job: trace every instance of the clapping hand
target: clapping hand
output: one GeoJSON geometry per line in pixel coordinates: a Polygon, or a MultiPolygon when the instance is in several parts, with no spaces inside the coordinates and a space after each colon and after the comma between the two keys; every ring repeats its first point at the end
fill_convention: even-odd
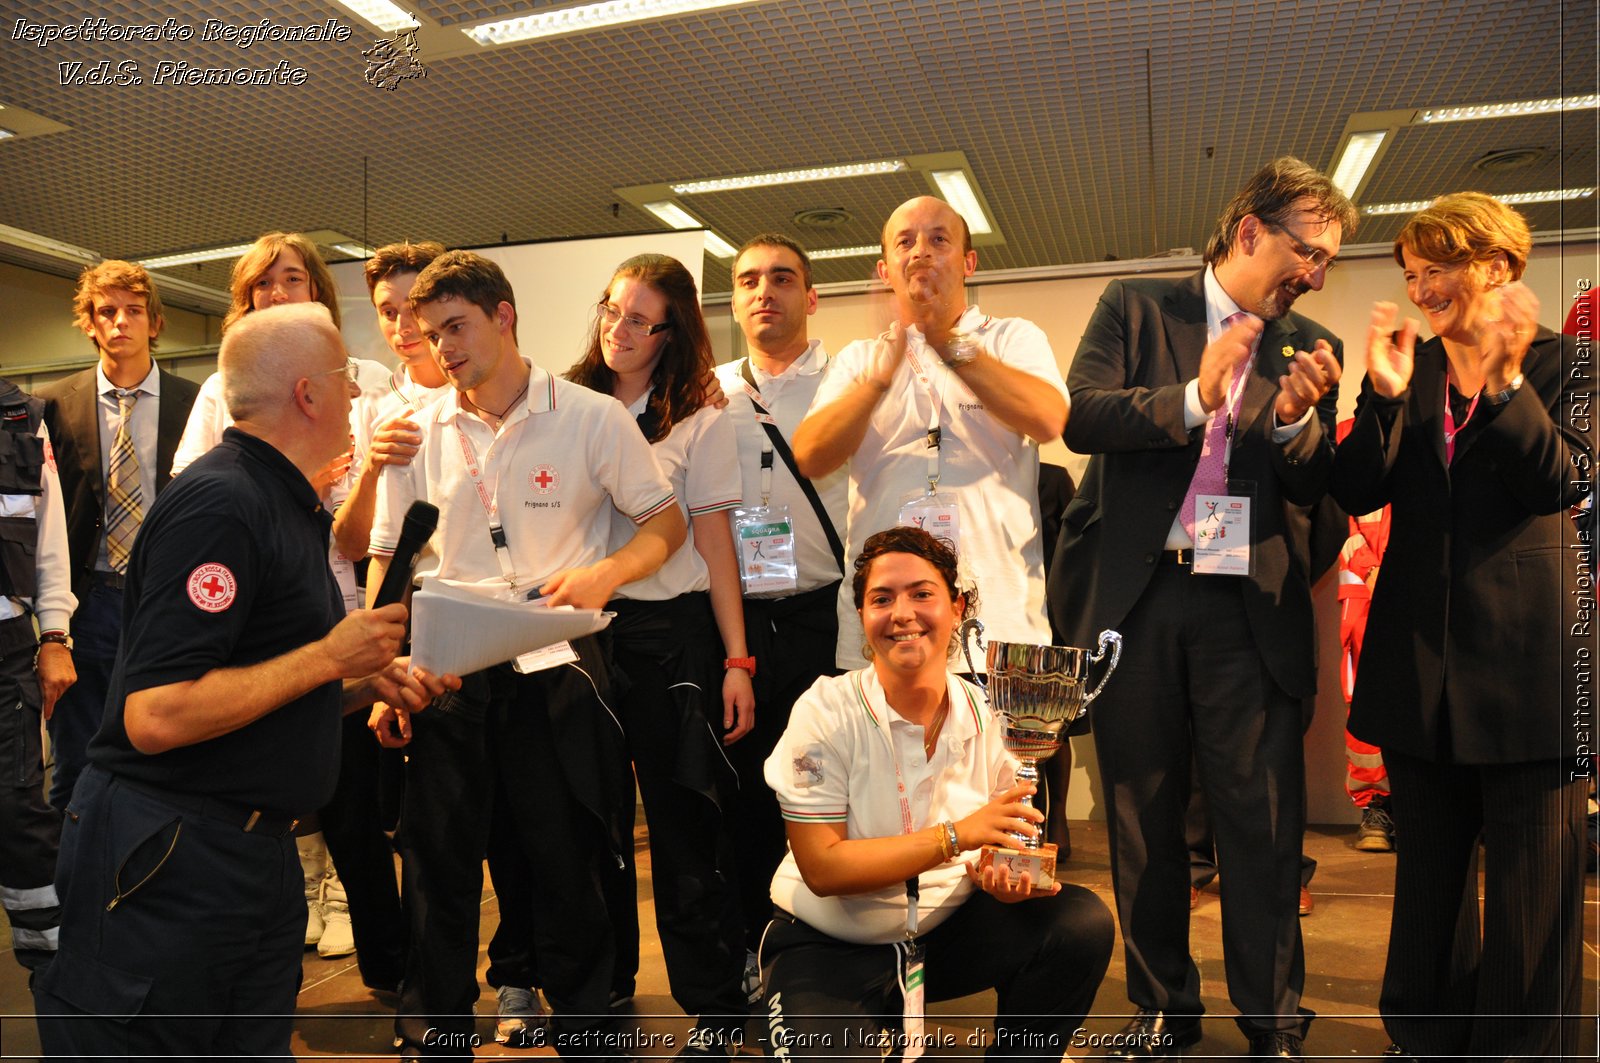
{"type": "Polygon", "coordinates": [[[1290,363],[1288,373],[1278,378],[1279,392],[1274,405],[1279,425],[1289,425],[1295,423],[1337,385],[1341,375],[1341,368],[1329,342],[1318,338],[1312,352],[1297,351],[1290,363]]]}
{"type": "Polygon", "coordinates": [[[1390,302],[1376,302],[1373,307],[1368,339],[1367,360],[1367,378],[1376,394],[1387,399],[1396,398],[1407,390],[1413,372],[1415,343],[1419,326],[1415,319],[1406,319],[1396,332],[1397,304],[1390,302]]]}
{"type": "Polygon", "coordinates": [[[1485,293],[1484,317],[1479,336],[1480,351],[1485,390],[1493,394],[1506,390],[1521,372],[1522,365],[1537,329],[1538,300],[1524,283],[1515,282],[1485,293]]]}

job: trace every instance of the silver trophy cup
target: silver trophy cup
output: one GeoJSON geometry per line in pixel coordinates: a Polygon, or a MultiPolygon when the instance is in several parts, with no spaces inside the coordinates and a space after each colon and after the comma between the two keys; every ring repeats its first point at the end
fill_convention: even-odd
{"type": "MultiPolygon", "coordinates": [[[[1065,739],[1065,729],[1084,713],[1101,691],[1120,660],[1121,635],[1108,629],[1100,634],[1097,651],[1079,648],[989,641],[986,652],[987,679],[978,676],[991,706],[1003,726],[1003,744],[1021,762],[1015,779],[1039,785],[1038,763],[1056,753],[1065,739]],[[1089,690],[1089,668],[1105,659],[1109,649],[1110,659],[1094,688],[1089,690]]],[[[1041,845],[1037,832],[1017,834],[1017,850],[986,850],[980,861],[982,867],[999,859],[1014,871],[1031,870],[1036,885],[1047,886],[1054,873],[1054,845],[1041,845]],[[1048,857],[1041,862],[1037,856],[1027,858],[1032,852],[1048,857]]],[[[976,674],[971,647],[973,635],[983,648],[983,624],[975,619],[964,622],[959,633],[969,669],[976,674]]],[[[1031,797],[1022,801],[1031,807],[1031,797]]]]}

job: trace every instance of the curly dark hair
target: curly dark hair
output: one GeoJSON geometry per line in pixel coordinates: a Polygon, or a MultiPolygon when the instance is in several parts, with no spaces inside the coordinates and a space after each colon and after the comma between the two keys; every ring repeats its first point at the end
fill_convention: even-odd
{"type": "MultiPolygon", "coordinates": [[[[953,601],[963,595],[963,605],[953,630],[949,654],[953,655],[958,647],[959,625],[978,614],[978,593],[975,587],[962,588],[959,583],[957,554],[949,539],[934,536],[919,528],[908,526],[895,526],[869,536],[853,563],[852,589],[855,606],[858,611],[862,608],[870,568],[875,560],[887,554],[902,553],[922,558],[935,568],[944,581],[953,601]]],[[[871,657],[870,649],[865,655],[871,657]]]]}
{"type": "MultiPolygon", "coordinates": [[[[600,302],[607,300],[614,284],[624,277],[643,283],[667,300],[669,325],[660,357],[652,374],[653,389],[648,408],[655,414],[652,444],[666,438],[673,426],[694,414],[704,403],[704,382],[715,363],[709,333],[703,316],[693,275],[676,259],[661,254],[640,254],[621,263],[600,295],[600,302]]],[[[583,356],[565,372],[566,379],[606,395],[614,393],[616,375],[605,362],[601,347],[601,322],[595,314],[583,356]]]]}

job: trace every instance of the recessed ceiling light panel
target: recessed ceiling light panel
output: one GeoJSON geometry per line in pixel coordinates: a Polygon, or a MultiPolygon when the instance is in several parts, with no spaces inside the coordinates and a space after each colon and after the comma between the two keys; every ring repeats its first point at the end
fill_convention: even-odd
{"type": "MultiPolygon", "coordinates": [[[[1565,189],[1499,194],[1494,197],[1506,205],[1523,205],[1556,202],[1568,200],[1590,198],[1596,194],[1596,186],[1565,189]]],[[[1368,215],[1392,215],[1416,213],[1429,206],[1434,199],[1427,199],[1375,204],[1362,208],[1362,212],[1368,215]]]]}
{"type": "Polygon", "coordinates": [[[755,2],[757,0],[607,0],[602,2],[550,10],[463,29],[463,33],[478,44],[489,46],[588,31],[617,25],[656,19],[755,2]]]}
{"type": "Polygon", "coordinates": [[[675,195],[688,195],[829,180],[905,172],[909,168],[904,160],[892,159],[851,164],[836,165],[715,178],[677,183],[670,186],[675,195]]]}
{"type": "Polygon", "coordinates": [[[1416,120],[1426,123],[1479,120],[1551,113],[1600,107],[1600,93],[1565,97],[1558,97],[1488,104],[1452,106],[1422,109],[1416,120]]]}
{"type": "Polygon", "coordinates": [[[989,234],[992,228],[979,202],[965,171],[961,170],[934,170],[931,175],[943,198],[966,222],[970,233],[974,235],[989,234]]]}

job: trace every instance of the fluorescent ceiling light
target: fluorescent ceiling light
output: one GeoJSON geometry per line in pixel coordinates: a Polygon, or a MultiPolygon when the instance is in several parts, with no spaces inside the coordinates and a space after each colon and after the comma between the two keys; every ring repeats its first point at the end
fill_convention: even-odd
{"type": "Polygon", "coordinates": [[[989,234],[992,230],[964,170],[936,170],[930,174],[945,201],[964,218],[972,235],[989,234]]]}
{"type": "Polygon", "coordinates": [[[1388,135],[1388,130],[1378,130],[1351,134],[1345,145],[1343,153],[1334,169],[1331,180],[1334,185],[1347,196],[1353,196],[1388,135]]]}
{"type": "Polygon", "coordinates": [[[139,259],[138,263],[148,269],[158,269],[181,265],[238,257],[251,247],[253,243],[237,244],[149,258],[139,259]]]}
{"type": "Polygon", "coordinates": [[[373,257],[373,249],[362,244],[345,242],[341,242],[330,245],[332,249],[336,250],[352,258],[363,259],[373,257]]]}
{"type": "Polygon", "coordinates": [[[403,28],[407,28],[419,25],[419,19],[387,0],[337,0],[340,4],[370,24],[391,33],[403,28]]]}
{"type": "Polygon", "coordinates": [[[0,140],[11,138],[16,135],[11,130],[0,128],[0,140]]]}
{"type": "Polygon", "coordinates": [[[818,250],[808,250],[808,256],[812,261],[873,256],[881,255],[881,248],[875,245],[859,245],[855,246],[822,249],[818,250]]]}
{"type": "Polygon", "coordinates": [[[10,246],[76,265],[91,264],[101,261],[102,257],[96,252],[11,226],[0,224],[0,246],[10,246]]]}
{"type": "MultiPolygon", "coordinates": [[[[1511,205],[1537,204],[1593,197],[1596,192],[1596,186],[1577,188],[1501,194],[1494,197],[1504,204],[1511,205]]],[[[1424,209],[1432,203],[1433,199],[1376,204],[1363,208],[1363,213],[1370,215],[1390,215],[1415,213],[1424,209]]]]}
{"type": "Polygon", "coordinates": [[[644,208],[672,228],[681,230],[705,228],[704,224],[677,204],[670,201],[659,201],[644,204],[644,208]]]}
{"type": "Polygon", "coordinates": [[[678,205],[670,201],[657,201],[644,204],[644,208],[674,229],[680,230],[705,229],[705,246],[707,252],[720,259],[733,259],[738,252],[732,245],[712,231],[705,224],[678,205]]]}
{"type": "Polygon", "coordinates": [[[707,230],[705,234],[705,241],[706,251],[718,259],[728,260],[734,258],[737,253],[737,249],[713,232],[707,230]]]}
{"type": "Polygon", "coordinates": [[[755,0],[607,0],[601,2],[559,9],[493,22],[461,30],[479,45],[489,46],[592,30],[622,24],[658,19],[695,12],[750,3],[755,0]]]}
{"type": "Polygon", "coordinates": [[[671,185],[671,190],[677,195],[688,195],[780,185],[906,172],[909,168],[904,160],[892,159],[860,163],[818,167],[690,181],[671,185]]]}
{"type": "Polygon", "coordinates": [[[1452,106],[1422,109],[1416,121],[1427,123],[1476,120],[1551,113],[1600,107],[1600,94],[1583,95],[1518,101],[1493,104],[1452,106]]]}

